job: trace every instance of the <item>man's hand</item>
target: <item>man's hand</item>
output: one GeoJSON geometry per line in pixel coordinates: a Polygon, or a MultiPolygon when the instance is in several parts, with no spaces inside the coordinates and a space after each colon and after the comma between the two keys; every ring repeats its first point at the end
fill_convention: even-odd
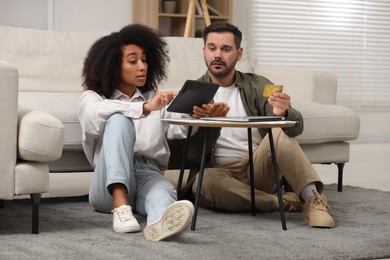
{"type": "Polygon", "coordinates": [[[218,103],[210,104],[203,104],[202,107],[196,106],[194,106],[193,112],[192,116],[196,118],[207,117],[215,117],[226,116],[230,108],[226,103],[222,102],[216,102],[218,103]]]}
{"type": "Polygon", "coordinates": [[[268,98],[268,102],[272,105],[273,109],[273,114],[276,116],[285,116],[286,114],[287,109],[290,108],[291,104],[291,100],[290,96],[283,92],[273,92],[273,94],[268,98]]]}
{"type": "Polygon", "coordinates": [[[146,112],[150,112],[155,110],[159,110],[161,109],[170,103],[177,95],[177,93],[175,92],[158,92],[149,102],[145,102],[143,108],[145,113],[146,112]]]}

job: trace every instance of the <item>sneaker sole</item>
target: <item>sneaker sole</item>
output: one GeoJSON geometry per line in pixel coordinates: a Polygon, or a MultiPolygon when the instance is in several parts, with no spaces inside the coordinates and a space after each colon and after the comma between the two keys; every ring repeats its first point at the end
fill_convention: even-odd
{"type": "Polygon", "coordinates": [[[334,221],[333,221],[327,220],[329,221],[323,220],[316,220],[308,221],[310,220],[306,217],[303,217],[303,221],[308,225],[312,227],[323,228],[334,228],[335,226],[334,221]],[[327,222],[329,223],[324,223],[327,222]]]}
{"type": "Polygon", "coordinates": [[[194,212],[194,208],[191,202],[187,201],[177,201],[169,206],[166,210],[161,218],[157,221],[145,227],[144,235],[147,240],[158,241],[165,239],[171,236],[179,233],[187,227],[190,222],[194,212]]]}
{"type": "Polygon", "coordinates": [[[122,228],[113,228],[114,230],[114,232],[121,233],[130,233],[139,232],[141,229],[139,225],[137,226],[133,226],[122,228]]]}

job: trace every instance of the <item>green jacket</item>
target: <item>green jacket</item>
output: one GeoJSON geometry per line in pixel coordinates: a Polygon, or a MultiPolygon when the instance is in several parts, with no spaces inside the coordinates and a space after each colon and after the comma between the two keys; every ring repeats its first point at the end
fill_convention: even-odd
{"type": "MultiPolygon", "coordinates": [[[[242,102],[246,112],[248,116],[254,116],[258,115],[263,116],[273,116],[272,107],[268,102],[268,98],[262,96],[265,84],[272,84],[272,82],[266,78],[252,73],[243,73],[239,71],[236,71],[235,80],[235,85],[239,90],[242,102]]],[[[303,118],[300,112],[290,107],[287,111],[286,120],[298,122],[292,127],[283,129],[288,136],[293,137],[300,135],[303,131],[303,118]]],[[[210,75],[206,72],[207,73],[197,80],[211,83],[210,75]]],[[[264,137],[267,132],[263,129],[259,129],[261,136],[264,137]]]]}
{"type": "MultiPolygon", "coordinates": [[[[246,112],[248,116],[262,115],[273,116],[272,107],[268,102],[268,98],[263,96],[264,84],[272,84],[272,82],[266,78],[252,73],[243,73],[239,71],[236,71],[235,80],[235,85],[239,90],[242,101],[246,112]]],[[[187,159],[193,163],[199,163],[201,155],[204,135],[204,128],[199,128],[198,132],[192,136],[189,148],[187,159]]],[[[298,122],[292,127],[283,129],[288,136],[293,137],[300,135],[303,131],[303,118],[300,112],[290,107],[287,111],[286,120],[298,122]]],[[[206,151],[209,156],[220,134],[221,128],[209,128],[209,132],[206,151]]],[[[198,79],[198,81],[211,82],[210,75],[206,72],[203,76],[198,79]]],[[[266,129],[258,128],[263,139],[266,134],[266,129]]]]}

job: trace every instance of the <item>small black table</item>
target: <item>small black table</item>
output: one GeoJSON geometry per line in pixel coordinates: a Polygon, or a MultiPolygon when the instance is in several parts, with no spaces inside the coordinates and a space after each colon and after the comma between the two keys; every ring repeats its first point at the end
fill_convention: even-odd
{"type": "Polygon", "coordinates": [[[248,132],[248,146],[250,169],[251,202],[251,207],[252,215],[255,216],[256,214],[255,200],[253,154],[252,141],[252,128],[262,128],[266,129],[268,133],[271,153],[278,199],[280,215],[283,230],[287,230],[283,206],[281,189],[276,158],[272,132],[272,128],[284,128],[291,127],[297,122],[293,121],[286,121],[284,120],[278,121],[246,122],[216,121],[187,118],[180,118],[176,119],[163,119],[171,124],[189,126],[184,151],[183,162],[182,160],[178,184],[177,191],[180,192],[182,184],[189,144],[192,133],[192,127],[205,127],[205,131],[199,175],[197,190],[195,198],[194,213],[191,225],[191,230],[195,230],[198,208],[199,198],[203,179],[206,157],[206,146],[208,131],[209,128],[214,127],[230,127],[247,128],[248,132]]]}

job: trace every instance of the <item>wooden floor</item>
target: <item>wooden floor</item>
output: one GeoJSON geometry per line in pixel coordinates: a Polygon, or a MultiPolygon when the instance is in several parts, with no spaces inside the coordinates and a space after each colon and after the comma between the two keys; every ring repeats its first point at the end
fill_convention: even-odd
{"type": "MultiPolygon", "coordinates": [[[[360,187],[377,189],[385,191],[390,191],[390,143],[364,143],[352,142],[350,145],[350,161],[344,165],[344,177],[343,179],[344,185],[358,186],[360,187]]],[[[336,165],[314,165],[315,168],[325,184],[337,183],[337,169],[336,165]]]]}

